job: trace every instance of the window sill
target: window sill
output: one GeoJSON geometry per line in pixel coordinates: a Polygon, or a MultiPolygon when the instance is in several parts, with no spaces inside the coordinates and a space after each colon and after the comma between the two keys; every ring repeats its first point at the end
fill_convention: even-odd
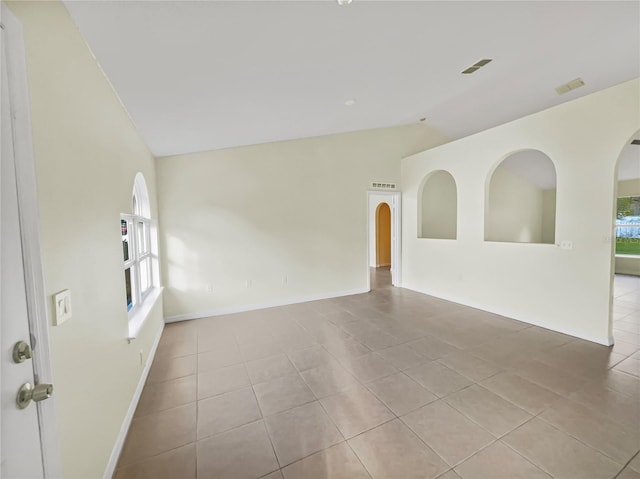
{"type": "Polygon", "coordinates": [[[640,259],[640,255],[634,254],[615,254],[615,257],[618,258],[623,258],[640,259]]]}
{"type": "Polygon", "coordinates": [[[164,287],[157,287],[150,291],[149,291],[144,300],[140,306],[129,319],[129,333],[128,338],[129,342],[136,339],[151,310],[161,296],[164,287]]]}

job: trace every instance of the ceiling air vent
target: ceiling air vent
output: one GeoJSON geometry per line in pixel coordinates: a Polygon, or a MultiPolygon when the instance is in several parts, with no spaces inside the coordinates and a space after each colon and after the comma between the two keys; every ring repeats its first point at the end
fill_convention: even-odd
{"type": "Polygon", "coordinates": [[[561,95],[566,93],[572,90],[576,89],[585,85],[584,81],[580,78],[577,78],[565,84],[560,86],[555,89],[558,94],[561,95]]]}
{"type": "Polygon", "coordinates": [[[474,64],[463,71],[462,70],[462,74],[469,74],[473,73],[479,69],[492,61],[492,59],[482,59],[474,64]]]}
{"type": "Polygon", "coordinates": [[[373,182],[372,182],[371,185],[372,189],[376,189],[395,190],[396,188],[396,184],[394,183],[373,182]]]}
{"type": "Polygon", "coordinates": [[[632,140],[631,144],[634,145],[640,145],[640,139],[636,139],[632,140]]]}

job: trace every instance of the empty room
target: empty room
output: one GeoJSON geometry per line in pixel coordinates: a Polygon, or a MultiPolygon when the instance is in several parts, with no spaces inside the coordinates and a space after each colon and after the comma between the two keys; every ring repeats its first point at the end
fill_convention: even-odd
{"type": "Polygon", "coordinates": [[[140,479],[640,479],[640,1],[389,1],[361,0],[249,1],[4,1],[0,1],[2,67],[0,292],[2,357],[1,478],[140,479]]]}

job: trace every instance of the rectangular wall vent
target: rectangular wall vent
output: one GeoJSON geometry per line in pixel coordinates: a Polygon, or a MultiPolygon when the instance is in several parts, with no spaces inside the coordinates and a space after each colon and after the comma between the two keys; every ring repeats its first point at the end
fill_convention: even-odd
{"type": "Polygon", "coordinates": [[[474,64],[463,71],[460,73],[465,74],[469,74],[473,73],[479,69],[492,61],[492,59],[482,59],[474,64]]]}
{"type": "Polygon", "coordinates": [[[585,82],[580,78],[578,78],[556,88],[556,92],[561,95],[585,85],[585,82]]]}
{"type": "Polygon", "coordinates": [[[396,185],[397,184],[393,183],[375,182],[371,182],[371,187],[375,189],[389,189],[394,190],[396,189],[396,185]]]}

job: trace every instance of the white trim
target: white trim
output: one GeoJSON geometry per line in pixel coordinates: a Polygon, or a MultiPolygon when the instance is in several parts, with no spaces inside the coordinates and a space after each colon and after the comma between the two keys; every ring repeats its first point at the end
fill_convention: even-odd
{"type": "MultiPolygon", "coordinates": [[[[21,24],[2,2],[1,13],[5,32],[7,69],[11,114],[13,120],[14,152],[21,238],[23,253],[27,305],[31,334],[36,338],[36,353],[33,357],[33,367],[39,383],[51,383],[55,385],[51,363],[51,353],[49,335],[49,330],[40,238],[36,175],[31,126],[28,84],[26,73],[26,58],[21,24]]],[[[54,396],[46,401],[37,402],[44,473],[45,478],[62,477],[61,456],[55,404],[55,388],[54,396]]]]}
{"type": "Polygon", "coordinates": [[[160,297],[164,287],[154,287],[149,290],[140,306],[136,309],[134,314],[129,319],[129,333],[128,340],[131,341],[135,339],[154,306],[160,297]]]}
{"type": "Polygon", "coordinates": [[[124,419],[119,433],[117,437],[103,476],[104,479],[111,479],[113,476],[129,430],[132,420],[143,390],[159,343],[164,329],[164,325],[162,325],[150,349],[145,366],[126,415],[124,419]]]}
{"type": "Polygon", "coordinates": [[[402,222],[401,213],[402,199],[400,191],[388,191],[368,190],[366,204],[366,229],[367,233],[366,258],[366,287],[367,291],[371,291],[370,276],[370,243],[371,245],[370,230],[371,226],[370,221],[371,199],[371,195],[382,196],[387,196],[392,199],[388,202],[391,212],[391,263],[392,285],[398,287],[402,287],[402,281],[401,240],[402,222]]]}
{"type": "MultiPolygon", "coordinates": [[[[0,143],[1,141],[1,130],[3,118],[1,109],[2,109],[1,99],[4,75],[1,73],[4,69],[3,59],[4,47],[4,26],[2,23],[2,14],[4,10],[4,5],[2,5],[2,9],[0,11],[0,143]]],[[[2,200],[2,190],[1,171],[0,173],[0,210],[1,212],[2,200]]],[[[2,439],[0,433],[0,461],[2,458],[2,439]]],[[[2,226],[0,224],[0,252],[1,252],[2,240],[1,230],[2,226]]],[[[2,431],[2,414],[0,414],[0,431],[2,431]]],[[[2,369],[0,366],[0,384],[2,384],[2,369]]],[[[0,310],[1,312],[2,300],[2,295],[0,294],[0,310]]],[[[2,269],[2,265],[1,254],[0,255],[0,272],[2,269]]],[[[0,274],[0,293],[1,291],[1,276],[0,274]]],[[[0,156],[1,154],[1,144],[0,146],[0,156]]],[[[1,463],[0,465],[0,475],[1,473],[1,463]]],[[[1,170],[1,163],[0,165],[1,170]]],[[[0,161],[1,162],[1,156],[0,161]]]]}
{"type": "Polygon", "coordinates": [[[558,328],[553,324],[544,321],[540,321],[530,318],[522,318],[512,312],[481,303],[471,302],[464,302],[454,296],[437,294],[429,291],[410,287],[405,285],[404,288],[416,292],[455,303],[487,312],[500,315],[510,319],[516,320],[521,322],[571,336],[580,339],[607,346],[613,345],[613,338],[609,335],[601,337],[589,336],[575,330],[568,328],[558,328]]]}
{"type": "Polygon", "coordinates": [[[316,295],[312,295],[286,300],[268,302],[241,306],[237,306],[201,312],[183,314],[166,317],[164,319],[166,323],[217,316],[256,310],[302,303],[307,302],[341,297],[354,295],[368,293],[370,289],[357,289],[316,295]]]}

